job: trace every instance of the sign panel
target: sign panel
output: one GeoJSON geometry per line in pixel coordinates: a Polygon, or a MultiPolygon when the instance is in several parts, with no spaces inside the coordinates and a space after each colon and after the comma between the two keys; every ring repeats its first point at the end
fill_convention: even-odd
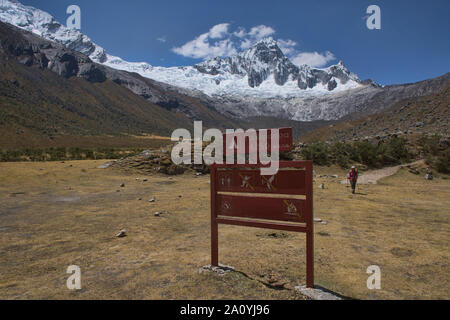
{"type": "Polygon", "coordinates": [[[276,175],[268,176],[260,175],[260,169],[252,170],[235,170],[231,169],[227,170],[218,170],[217,172],[216,191],[233,192],[266,193],[306,195],[306,191],[305,170],[283,170],[281,167],[276,175]]]}
{"type": "Polygon", "coordinates": [[[304,223],[306,222],[306,204],[305,200],[285,198],[244,197],[240,196],[218,195],[216,202],[216,212],[218,216],[224,216],[248,218],[269,220],[286,221],[304,223]]]}
{"type": "Polygon", "coordinates": [[[280,230],[302,232],[306,232],[307,278],[307,287],[314,287],[313,272],[313,182],[312,173],[313,169],[311,161],[280,161],[278,174],[271,176],[262,176],[260,168],[265,166],[260,164],[254,165],[249,164],[237,165],[216,164],[211,166],[211,247],[212,265],[218,266],[218,224],[223,224],[273,229],[280,230]]]}

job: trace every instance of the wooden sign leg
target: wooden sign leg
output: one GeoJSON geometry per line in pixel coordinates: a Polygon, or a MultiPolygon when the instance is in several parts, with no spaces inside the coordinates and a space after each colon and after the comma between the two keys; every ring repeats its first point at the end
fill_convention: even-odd
{"type": "Polygon", "coordinates": [[[218,266],[218,224],[216,218],[216,192],[215,187],[216,173],[216,169],[213,164],[210,169],[210,173],[211,195],[211,266],[218,266]]]}
{"type": "Polygon", "coordinates": [[[306,246],[306,256],[307,260],[306,262],[307,288],[314,288],[314,225],[313,202],[313,175],[312,177],[313,167],[311,162],[306,168],[306,181],[309,181],[308,185],[307,197],[308,201],[307,205],[309,214],[307,218],[306,246]]]}
{"type": "Polygon", "coordinates": [[[214,218],[214,220],[211,224],[211,265],[214,266],[218,266],[218,225],[214,218]]]}
{"type": "Polygon", "coordinates": [[[306,234],[306,266],[306,274],[307,278],[306,280],[306,284],[308,288],[314,288],[314,255],[313,228],[311,227],[312,228],[308,228],[308,230],[306,234]]]}

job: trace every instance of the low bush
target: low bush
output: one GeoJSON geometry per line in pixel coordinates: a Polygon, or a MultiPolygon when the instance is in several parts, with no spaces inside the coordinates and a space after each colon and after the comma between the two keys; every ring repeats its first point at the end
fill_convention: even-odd
{"type": "Polygon", "coordinates": [[[352,143],[347,143],[339,142],[332,144],[318,142],[310,145],[302,149],[301,154],[304,159],[311,160],[318,165],[325,165],[336,164],[346,169],[351,162],[355,162],[360,163],[372,168],[377,168],[389,165],[394,165],[404,163],[411,160],[412,156],[407,147],[405,138],[393,137],[386,141],[381,141],[377,144],[373,144],[367,141],[363,141],[352,143]]]}
{"type": "Polygon", "coordinates": [[[450,150],[448,147],[442,146],[440,144],[441,137],[438,135],[428,136],[424,135],[417,141],[422,153],[424,158],[426,159],[426,163],[437,170],[438,172],[446,174],[450,174],[450,150]]]}
{"type": "Polygon", "coordinates": [[[118,159],[127,156],[131,156],[141,152],[145,149],[103,148],[94,148],[92,149],[73,147],[68,148],[60,147],[55,148],[54,147],[41,149],[33,148],[28,148],[20,150],[0,150],[0,162],[36,161],[58,161],[81,160],[118,159]]]}

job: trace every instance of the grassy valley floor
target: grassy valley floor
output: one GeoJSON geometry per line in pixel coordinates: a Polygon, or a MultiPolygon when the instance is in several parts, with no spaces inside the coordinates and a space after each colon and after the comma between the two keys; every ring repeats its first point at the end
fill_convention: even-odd
{"type": "MultiPolygon", "coordinates": [[[[21,163],[0,163],[0,299],[305,299],[292,288],[305,283],[305,236],[301,234],[228,226],[219,226],[219,262],[236,267],[237,272],[221,275],[197,272],[210,261],[210,213],[209,176],[194,177],[192,172],[177,177],[132,175],[112,169],[96,169],[106,161],[73,161],[69,162],[21,163]],[[66,288],[67,268],[70,264],[81,267],[82,290],[72,292],[66,288]],[[128,230],[125,238],[114,237],[122,229],[128,230]],[[158,217],[153,214],[158,211],[163,213],[158,217]],[[156,202],[148,202],[154,195],[156,202]]],[[[430,181],[401,169],[394,175],[380,180],[377,185],[361,185],[353,196],[348,187],[340,183],[346,173],[334,167],[315,167],[316,175],[339,174],[338,178],[314,178],[314,215],[328,224],[315,223],[315,268],[316,284],[345,296],[360,299],[450,299],[449,233],[450,181],[445,175],[430,181]],[[381,269],[381,290],[368,290],[366,268],[377,264],[381,269]],[[325,189],[317,188],[324,182],[325,189]]]]}

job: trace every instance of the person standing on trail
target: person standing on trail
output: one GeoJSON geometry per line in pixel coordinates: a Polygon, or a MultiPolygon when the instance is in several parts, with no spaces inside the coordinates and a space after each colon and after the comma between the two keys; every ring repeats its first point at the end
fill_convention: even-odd
{"type": "Polygon", "coordinates": [[[357,181],[358,179],[358,171],[356,167],[354,166],[352,166],[351,170],[348,175],[348,178],[350,182],[352,189],[352,193],[355,194],[357,181]]]}

